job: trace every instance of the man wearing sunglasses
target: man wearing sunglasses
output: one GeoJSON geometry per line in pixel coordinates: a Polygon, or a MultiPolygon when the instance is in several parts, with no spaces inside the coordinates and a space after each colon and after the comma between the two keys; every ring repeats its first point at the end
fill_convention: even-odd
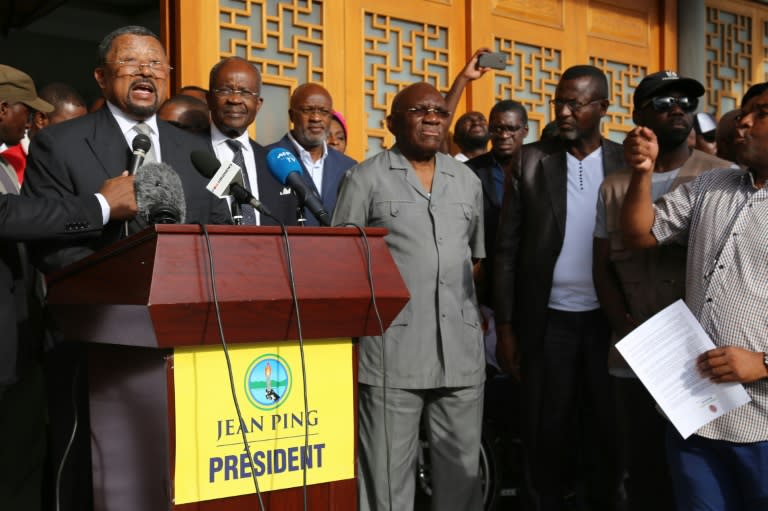
{"type": "MultiPolygon", "coordinates": [[[[677,244],[649,250],[629,250],[624,244],[620,220],[622,203],[632,175],[631,169],[624,169],[606,177],[600,189],[593,247],[595,285],[602,308],[611,323],[614,342],[620,339],[635,327],[671,303],[684,297],[686,248],[677,244]]],[[[729,162],[689,147],[687,138],[692,126],[699,97],[704,94],[704,87],[696,80],[681,77],[670,70],[649,75],[641,81],[635,92],[633,118],[636,125],[646,127],[654,133],[660,150],[653,171],[653,200],[706,171],[731,166],[729,162]]],[[[629,478],[626,485],[630,511],[648,510],[663,511],[675,509],[671,482],[665,458],[664,442],[666,421],[656,410],[654,400],[613,347],[609,362],[616,392],[621,428],[620,432],[629,478]]],[[[627,147],[631,145],[631,135],[627,147]]]]}
{"type": "Polygon", "coordinates": [[[609,89],[605,74],[595,66],[580,65],[565,70],[557,86],[552,104],[560,136],[556,140],[526,145],[522,147],[520,172],[505,195],[496,242],[495,291],[498,359],[502,368],[521,378],[523,433],[531,497],[540,511],[565,509],[564,497],[577,484],[587,488],[585,497],[590,510],[612,510],[618,485],[613,438],[614,430],[613,404],[606,361],[609,347],[609,326],[601,312],[592,280],[592,237],[598,188],[604,177],[624,166],[621,146],[601,137],[600,123],[608,108],[609,89]]]}
{"type": "Polygon", "coordinates": [[[687,244],[685,301],[717,348],[698,355],[695,361],[701,374],[715,383],[742,383],[751,398],[750,402],[710,422],[687,439],[683,439],[671,426],[667,426],[667,453],[678,509],[689,511],[748,511],[768,508],[768,352],[766,321],[768,314],[768,221],[768,189],[765,185],[768,174],[766,143],[768,128],[768,82],[751,86],[742,101],[736,137],[737,158],[747,169],[729,168],[705,173],[652,202],[652,177],[660,149],[656,136],[646,128],[637,128],[628,135],[625,152],[633,175],[623,205],[622,222],[626,242],[635,248],[649,248],[671,243],[687,244]]]}

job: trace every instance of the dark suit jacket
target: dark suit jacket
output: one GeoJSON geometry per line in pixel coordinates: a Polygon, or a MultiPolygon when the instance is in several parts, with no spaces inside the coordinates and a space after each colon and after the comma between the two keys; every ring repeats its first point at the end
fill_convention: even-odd
{"type": "Polygon", "coordinates": [[[2,193],[0,197],[0,276],[0,364],[0,386],[13,383],[16,377],[17,362],[23,363],[28,351],[33,351],[42,338],[42,326],[39,297],[35,295],[35,276],[25,259],[25,250],[16,242],[21,240],[48,239],[68,239],[78,237],[98,236],[102,229],[101,209],[95,197],[72,197],[64,199],[35,200],[2,193]]]}
{"type": "MultiPolygon", "coordinates": [[[[130,150],[114,118],[106,106],[98,111],[70,121],[49,127],[39,133],[31,143],[22,195],[33,197],[62,197],[95,193],[105,179],[117,176],[126,169],[130,160],[130,150]]],[[[180,176],[186,201],[187,223],[219,224],[232,223],[226,203],[205,189],[206,180],[191,164],[190,153],[194,150],[207,150],[205,137],[193,135],[158,119],[158,125],[162,160],[173,168],[180,176]]],[[[39,244],[34,247],[33,256],[39,267],[46,272],[74,262],[120,239],[123,222],[110,222],[104,229],[102,236],[89,243],[53,243],[39,244]]]]}
{"type": "Polygon", "coordinates": [[[496,240],[501,204],[497,198],[496,187],[493,177],[493,168],[497,165],[491,152],[488,152],[463,163],[471,168],[480,179],[482,185],[486,258],[482,261],[484,277],[484,284],[478,289],[480,292],[478,298],[481,303],[489,306],[493,306],[494,259],[496,240]]]}
{"type": "MultiPolygon", "coordinates": [[[[554,267],[562,247],[565,231],[567,191],[566,152],[558,143],[544,144],[538,142],[523,146],[520,172],[507,192],[501,214],[496,247],[495,274],[495,315],[497,323],[511,323],[518,337],[523,355],[534,348],[543,335],[546,321],[554,267]]],[[[605,176],[624,167],[622,145],[603,139],[603,167],[605,176]]]]}
{"type": "MultiPolygon", "coordinates": [[[[339,187],[346,171],[358,162],[328,146],[328,154],[324,163],[322,186],[322,190],[318,191],[314,182],[303,164],[296,148],[286,134],[283,138],[265,148],[266,153],[277,147],[285,149],[292,153],[302,165],[303,172],[302,177],[307,184],[321,199],[325,209],[331,217],[335,206],[339,187]]],[[[316,226],[320,224],[311,211],[305,210],[307,225],[316,226]]]]}

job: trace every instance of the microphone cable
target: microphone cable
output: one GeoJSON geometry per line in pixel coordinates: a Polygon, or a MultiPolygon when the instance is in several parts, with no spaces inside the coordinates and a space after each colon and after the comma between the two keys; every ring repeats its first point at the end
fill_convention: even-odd
{"type": "Polygon", "coordinates": [[[216,276],[212,246],[207,228],[204,224],[200,224],[206,243],[212,292],[218,330],[227,366],[230,388],[232,397],[236,410],[237,417],[240,425],[242,439],[247,456],[248,455],[252,478],[261,511],[266,511],[253,464],[253,459],[246,433],[247,427],[244,421],[236,394],[234,379],[230,357],[227,344],[224,333],[216,285],[216,276]]]}
{"type": "Polygon", "coordinates": [[[61,481],[63,470],[74,442],[78,429],[78,414],[79,412],[77,404],[77,383],[81,367],[81,360],[77,361],[72,381],[72,392],[71,401],[74,419],[71,433],[60,462],[57,468],[55,483],[55,501],[56,511],[60,511],[61,503],[60,499],[61,481]]]}
{"type": "Polygon", "coordinates": [[[309,417],[308,400],[304,343],[298,296],[296,290],[292,260],[292,256],[287,229],[283,222],[271,215],[268,215],[279,223],[283,240],[283,244],[286,257],[288,275],[292,298],[293,307],[296,314],[297,332],[300,355],[300,362],[302,374],[303,388],[304,420],[304,452],[302,458],[302,480],[303,502],[303,511],[307,511],[308,500],[307,489],[307,453],[309,449],[308,436],[309,438],[309,417]]]}
{"type": "Polygon", "coordinates": [[[296,315],[297,325],[297,332],[300,355],[300,362],[302,374],[304,415],[304,452],[302,458],[302,481],[303,503],[303,511],[307,511],[308,502],[307,485],[307,454],[309,450],[309,445],[308,441],[309,433],[309,417],[305,354],[302,324],[298,299],[295,283],[290,243],[286,225],[278,218],[268,211],[259,211],[276,221],[280,227],[285,255],[289,282],[291,291],[292,303],[296,315]]]}
{"type": "Polygon", "coordinates": [[[388,502],[388,510],[392,511],[391,463],[390,456],[391,444],[388,430],[386,393],[387,385],[385,331],[376,300],[375,289],[372,267],[372,254],[365,230],[360,226],[354,223],[339,224],[344,227],[353,227],[357,229],[363,242],[366,256],[366,267],[371,298],[371,302],[377,322],[382,342],[382,374],[383,382],[382,387],[384,436],[385,438],[385,455],[387,478],[388,502]]]}

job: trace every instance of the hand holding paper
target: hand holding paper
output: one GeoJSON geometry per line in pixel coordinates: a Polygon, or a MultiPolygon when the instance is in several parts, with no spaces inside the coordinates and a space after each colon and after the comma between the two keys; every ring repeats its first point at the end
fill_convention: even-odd
{"type": "Polygon", "coordinates": [[[768,376],[768,369],[765,365],[762,353],[750,351],[736,346],[728,346],[708,351],[699,356],[698,363],[699,369],[704,376],[717,383],[731,382],[750,383],[768,376]]]}
{"type": "Polygon", "coordinates": [[[686,438],[703,426],[731,410],[749,402],[750,398],[742,386],[735,377],[734,369],[749,366],[739,361],[732,368],[733,359],[727,356],[741,358],[741,354],[727,348],[716,348],[683,301],[679,300],[648,320],[620,341],[616,347],[637,375],[681,435],[686,438]],[[716,376],[723,375],[733,379],[719,380],[728,383],[714,383],[699,370],[702,364],[716,376]],[[726,362],[721,358],[727,353],[726,362]]]}

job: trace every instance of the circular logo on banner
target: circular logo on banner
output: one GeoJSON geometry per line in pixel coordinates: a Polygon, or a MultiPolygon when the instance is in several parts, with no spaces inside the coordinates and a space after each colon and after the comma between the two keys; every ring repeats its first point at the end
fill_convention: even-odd
{"type": "Polygon", "coordinates": [[[292,379],[290,367],[283,358],[273,354],[267,354],[256,359],[250,364],[245,376],[246,394],[251,404],[262,410],[271,410],[279,407],[289,394],[291,389],[292,379]]]}

